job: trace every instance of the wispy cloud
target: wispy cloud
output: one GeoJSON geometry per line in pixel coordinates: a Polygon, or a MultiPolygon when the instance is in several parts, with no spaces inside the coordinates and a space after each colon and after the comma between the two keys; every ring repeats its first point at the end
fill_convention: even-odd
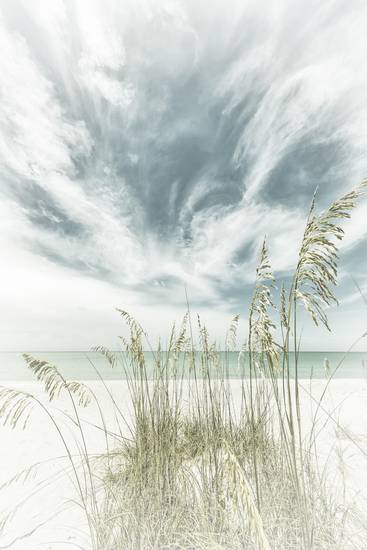
{"type": "MultiPolygon", "coordinates": [[[[365,2],[309,2],[301,7],[290,1],[259,2],[198,3],[193,0],[121,2],[114,0],[32,2],[3,0],[0,9],[0,155],[3,244],[10,258],[27,258],[26,265],[36,274],[39,265],[47,266],[50,277],[57,277],[65,298],[73,278],[96,286],[107,301],[119,291],[129,304],[150,304],[176,311],[184,306],[184,285],[188,286],[193,306],[215,307],[226,315],[237,309],[251,282],[261,240],[268,235],[275,270],[286,274],[293,267],[307,209],[314,189],[318,184],[321,207],[367,175],[367,108],[365,104],[367,77],[364,67],[367,50],[365,27],[367,8],[365,2]]],[[[344,248],[353,258],[367,232],[364,221],[366,208],[362,206],[349,226],[344,248]]],[[[6,283],[10,295],[17,293],[10,271],[6,283]]],[[[45,299],[38,285],[33,286],[34,301],[45,299]]]]}

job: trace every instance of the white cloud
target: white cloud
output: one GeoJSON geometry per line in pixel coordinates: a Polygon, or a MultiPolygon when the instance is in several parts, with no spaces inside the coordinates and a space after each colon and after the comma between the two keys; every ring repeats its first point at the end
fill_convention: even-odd
{"type": "MultiPolygon", "coordinates": [[[[290,1],[265,3],[233,1],[229,5],[221,3],[130,1],[77,0],[72,7],[61,1],[28,3],[18,0],[10,23],[8,2],[4,2],[0,26],[0,172],[4,182],[1,211],[1,243],[5,267],[2,273],[1,297],[5,312],[2,332],[10,337],[4,347],[66,347],[73,344],[63,333],[69,330],[86,344],[103,325],[114,331],[113,306],[132,306],[155,331],[157,327],[152,307],[144,302],[155,300],[162,322],[184,310],[184,284],[194,302],[219,304],[216,314],[220,322],[227,319],[230,299],[223,297],[223,290],[251,283],[261,242],[267,234],[274,267],[279,272],[293,268],[303,228],[306,206],[295,199],[299,188],[313,190],[315,183],[305,168],[288,202],[270,194],[269,174],[296,149],[304,147],[312,135],[317,146],[341,140],[347,154],[335,153],[329,176],[348,174],[350,180],[334,189],[328,188],[330,201],[359,179],[367,165],[364,154],[367,148],[367,76],[363,69],[367,52],[364,24],[367,6],[356,1],[355,9],[340,11],[339,4],[311,2],[301,9],[290,1]],[[28,188],[32,183],[44,190],[56,209],[25,204],[12,193],[12,184],[28,188]],[[211,138],[234,113],[239,113],[219,146],[211,138]],[[204,160],[194,172],[197,151],[187,146],[192,134],[204,160]],[[242,182],[226,175],[241,166],[242,182]],[[62,230],[68,224],[80,227],[80,234],[62,230]],[[47,342],[45,335],[50,324],[57,327],[47,342]],[[30,214],[39,216],[44,223],[35,223],[30,214]],[[221,156],[225,147],[232,147],[231,154],[221,156]],[[180,157],[186,146],[191,152],[180,157]],[[17,322],[20,333],[17,345],[17,322]]],[[[347,227],[344,249],[353,249],[366,235],[366,206],[360,207],[347,227]]]]}

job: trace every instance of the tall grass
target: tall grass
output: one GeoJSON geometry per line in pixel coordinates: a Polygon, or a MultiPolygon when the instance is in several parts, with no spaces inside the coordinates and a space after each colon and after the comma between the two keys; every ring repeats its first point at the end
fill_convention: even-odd
{"type": "Polygon", "coordinates": [[[329,329],[325,308],[337,301],[332,290],[337,281],[337,243],[344,236],[340,221],[348,217],[367,185],[364,181],[361,186],[332,204],[328,210],[317,215],[312,201],[293,277],[288,287],[281,286],[278,299],[266,242],[262,246],[248,318],[247,343],[238,354],[239,379],[230,380],[229,353],[237,349],[238,315],[234,318],[227,332],[225,353],[220,353],[200,318],[194,321],[189,309],[179,328],[173,327],[165,351],[159,346],[153,353],[154,365],[147,364],[144,348],[151,348],[147,334],[137,321],[124,311],[118,310],[129,329],[129,338],[121,339],[122,353],[113,353],[101,346],[94,349],[105,356],[111,368],[123,367],[129,397],[133,411],[132,419],[128,421],[116,397],[104,381],[119,427],[119,434],[111,434],[101,405],[93,392],[82,383],[66,380],[55,366],[26,355],[26,363],[39,381],[43,382],[50,401],[65,391],[70,401],[79,438],[79,457],[73,455],[60,425],[46,406],[30,394],[5,388],[0,391],[0,415],[6,425],[26,424],[33,407],[40,407],[49,418],[63,444],[90,533],[91,549],[249,549],[257,550],[294,549],[307,550],[362,549],[367,547],[367,535],[351,536],[352,518],[335,498],[324,475],[317,470],[317,449],[314,438],[304,433],[298,372],[300,344],[298,325],[298,308],[305,307],[316,325],[320,323],[329,329]],[[94,401],[98,410],[106,445],[105,452],[97,457],[91,455],[78,408],[94,401]]]}

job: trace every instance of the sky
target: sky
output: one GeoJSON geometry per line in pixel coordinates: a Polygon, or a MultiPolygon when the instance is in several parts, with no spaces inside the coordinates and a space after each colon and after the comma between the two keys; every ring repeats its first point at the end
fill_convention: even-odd
{"type": "MultiPolygon", "coordinates": [[[[115,308],[128,309],[153,336],[166,336],[170,323],[183,317],[186,308],[185,287],[193,313],[199,312],[214,338],[220,341],[232,316],[241,313],[243,336],[257,259],[265,234],[277,281],[288,280],[294,267],[311,198],[316,187],[319,210],[367,177],[367,32],[367,3],[363,0],[256,1],[140,0],[2,0],[0,7],[0,350],[84,350],[101,343],[116,348],[117,336],[125,330],[115,308]]],[[[344,350],[367,329],[367,309],[352,279],[367,293],[366,253],[367,233],[367,200],[361,203],[345,227],[346,235],[341,247],[339,284],[336,293],[341,305],[329,311],[332,333],[315,329],[307,318],[302,316],[304,350],[344,350]]],[[[363,340],[357,349],[367,349],[363,340]]]]}

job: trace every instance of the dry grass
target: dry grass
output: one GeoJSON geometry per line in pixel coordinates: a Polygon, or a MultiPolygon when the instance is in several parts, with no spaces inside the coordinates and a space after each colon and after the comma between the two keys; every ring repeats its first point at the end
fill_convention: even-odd
{"type": "MultiPolygon", "coordinates": [[[[73,456],[63,435],[62,426],[57,423],[46,406],[29,394],[5,388],[0,391],[0,415],[5,423],[15,427],[19,422],[25,426],[34,406],[40,407],[48,415],[64,446],[90,531],[91,547],[96,550],[160,549],[341,550],[367,548],[367,535],[350,536],[355,519],[332,494],[325,475],[320,476],[315,466],[317,449],[303,436],[298,377],[299,338],[297,331],[297,312],[300,305],[305,306],[313,321],[329,327],[324,307],[337,300],[332,292],[337,280],[337,243],[344,234],[339,222],[347,217],[367,185],[365,181],[361,186],[334,203],[326,212],[316,215],[313,200],[307,222],[295,272],[289,288],[281,287],[279,301],[274,298],[275,284],[266,243],[262,247],[250,311],[246,353],[239,352],[238,363],[242,376],[238,381],[241,391],[240,403],[235,406],[228,379],[228,357],[218,352],[200,318],[195,325],[195,336],[190,311],[185,316],[180,329],[172,328],[167,351],[154,351],[154,369],[147,365],[143,349],[150,343],[142,327],[127,312],[119,311],[129,328],[130,337],[122,340],[123,353],[115,354],[103,347],[94,348],[104,355],[111,367],[122,364],[128,383],[134,414],[129,439],[120,438],[120,444],[113,446],[100,404],[91,391],[79,382],[65,380],[56,367],[25,355],[28,366],[44,385],[50,401],[64,391],[69,396],[80,440],[80,455],[77,459],[73,456]],[[106,442],[106,452],[97,458],[90,456],[78,409],[92,401],[96,401],[106,442]],[[275,339],[277,324],[281,338],[275,339]]],[[[230,326],[226,338],[226,352],[236,349],[237,315],[230,326]]],[[[109,394],[123,435],[126,421],[114,397],[109,394]]]]}

